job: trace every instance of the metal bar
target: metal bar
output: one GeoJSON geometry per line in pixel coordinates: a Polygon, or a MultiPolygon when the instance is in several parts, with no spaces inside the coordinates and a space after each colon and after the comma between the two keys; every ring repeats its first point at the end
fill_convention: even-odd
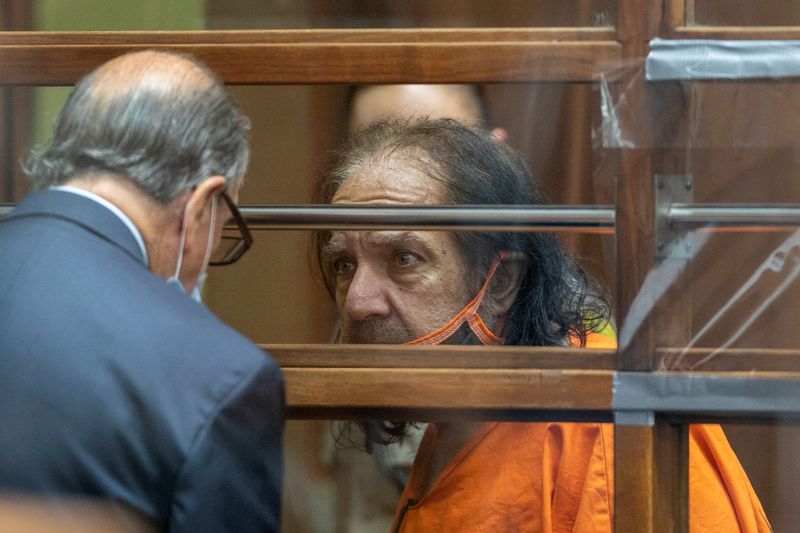
{"type": "MultiPolygon", "coordinates": [[[[383,229],[452,230],[521,232],[573,232],[613,234],[615,215],[613,206],[501,206],[403,206],[381,207],[314,205],[261,206],[249,205],[238,208],[252,230],[279,229],[283,230],[332,229],[370,230],[383,229]]],[[[8,215],[13,205],[4,203],[0,207],[0,219],[8,215]]]]}
{"type": "Polygon", "coordinates": [[[673,204],[670,208],[668,214],[670,225],[682,229],[709,232],[732,232],[743,231],[766,232],[776,232],[791,231],[800,227],[800,205],[750,204],[725,205],[719,204],[673,204]]]}
{"type": "Polygon", "coordinates": [[[369,207],[360,206],[244,206],[240,208],[247,221],[256,229],[351,229],[366,230],[389,229],[443,230],[497,231],[512,232],[535,232],[539,231],[556,232],[613,233],[615,215],[613,207],[608,206],[416,206],[369,207]]]}
{"type": "MultiPolygon", "coordinates": [[[[404,206],[381,207],[300,205],[274,206],[248,205],[239,208],[251,229],[261,230],[272,229],[292,230],[309,229],[352,229],[364,230],[387,229],[448,230],[523,232],[569,232],[614,234],[615,214],[613,206],[568,206],[560,205],[538,206],[404,206]]],[[[725,205],[719,204],[673,204],[668,211],[669,224],[690,231],[717,232],[783,232],[800,228],[800,205],[750,204],[725,205]]],[[[8,215],[15,205],[0,203],[0,220],[8,215]]]]}

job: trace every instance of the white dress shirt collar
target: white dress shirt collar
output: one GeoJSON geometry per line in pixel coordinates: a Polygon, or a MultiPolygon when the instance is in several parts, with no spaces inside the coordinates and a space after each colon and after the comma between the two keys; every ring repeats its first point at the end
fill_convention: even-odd
{"type": "Polygon", "coordinates": [[[64,185],[51,187],[51,190],[57,190],[77,194],[94,201],[107,208],[113,213],[128,227],[139,246],[146,265],[149,264],[147,251],[141,234],[138,229],[127,215],[112,203],[98,195],[89,191],[76,187],[64,185]]]}

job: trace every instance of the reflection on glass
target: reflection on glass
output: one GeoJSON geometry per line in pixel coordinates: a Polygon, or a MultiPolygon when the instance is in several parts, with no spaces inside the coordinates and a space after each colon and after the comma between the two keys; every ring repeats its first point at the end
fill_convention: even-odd
{"type": "Polygon", "coordinates": [[[306,0],[295,2],[256,2],[252,0],[218,1],[207,0],[207,26],[216,28],[371,28],[457,27],[602,26],[613,24],[617,4],[612,0],[578,0],[567,2],[552,0],[503,0],[492,2],[477,0],[441,1],[415,0],[400,2],[389,0],[306,0]]]}
{"type": "Polygon", "coordinates": [[[800,25],[800,4],[783,0],[764,0],[757,2],[732,2],[728,0],[695,0],[691,2],[686,2],[686,19],[689,24],[715,26],[793,26],[800,25]]]}
{"type": "Polygon", "coordinates": [[[205,2],[201,0],[138,0],[134,2],[109,2],[101,0],[71,0],[67,2],[59,0],[33,0],[30,12],[30,28],[17,28],[43,31],[122,30],[186,30],[203,28],[205,17],[205,2]]]}
{"type": "Polygon", "coordinates": [[[77,0],[66,2],[55,0],[33,0],[20,16],[15,17],[15,30],[176,30],[201,29],[373,28],[474,27],[548,27],[608,26],[614,24],[617,9],[615,0],[500,0],[493,2],[478,0],[445,1],[413,0],[399,2],[392,0],[170,0],[145,0],[134,2],[106,2],[102,0],[77,0]]]}

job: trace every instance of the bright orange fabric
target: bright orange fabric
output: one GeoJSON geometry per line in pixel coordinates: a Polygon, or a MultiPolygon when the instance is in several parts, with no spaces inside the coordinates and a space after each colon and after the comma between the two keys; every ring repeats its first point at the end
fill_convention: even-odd
{"type": "MultiPolygon", "coordinates": [[[[477,532],[600,533],[613,531],[613,424],[541,423],[489,423],[485,424],[455,456],[434,482],[429,492],[423,495],[421,484],[425,478],[432,446],[436,438],[436,425],[431,424],[425,434],[395,515],[395,525],[402,514],[401,532],[477,532]],[[403,512],[410,499],[416,502],[403,512]]],[[[689,456],[690,532],[695,533],[767,533],[771,530],[760,503],[720,427],[716,425],[692,425],[690,431],[689,456]]],[[[595,337],[587,344],[591,347],[614,347],[597,345],[606,342],[595,337]]]]}

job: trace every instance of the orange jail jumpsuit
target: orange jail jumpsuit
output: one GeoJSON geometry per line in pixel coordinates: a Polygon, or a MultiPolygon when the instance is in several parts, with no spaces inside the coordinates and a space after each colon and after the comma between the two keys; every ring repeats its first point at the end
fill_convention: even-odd
{"type": "MultiPolygon", "coordinates": [[[[489,422],[484,424],[438,476],[427,494],[422,494],[422,481],[425,477],[432,445],[436,438],[436,425],[430,424],[424,436],[394,517],[395,531],[406,533],[427,532],[471,532],[608,533],[613,532],[613,425],[592,423],[507,423],[489,422]]],[[[689,441],[689,521],[691,533],[769,533],[770,525],[745,473],[718,425],[691,425],[689,441]]],[[[587,345],[591,347],[610,347],[596,336],[587,345]]]]}

